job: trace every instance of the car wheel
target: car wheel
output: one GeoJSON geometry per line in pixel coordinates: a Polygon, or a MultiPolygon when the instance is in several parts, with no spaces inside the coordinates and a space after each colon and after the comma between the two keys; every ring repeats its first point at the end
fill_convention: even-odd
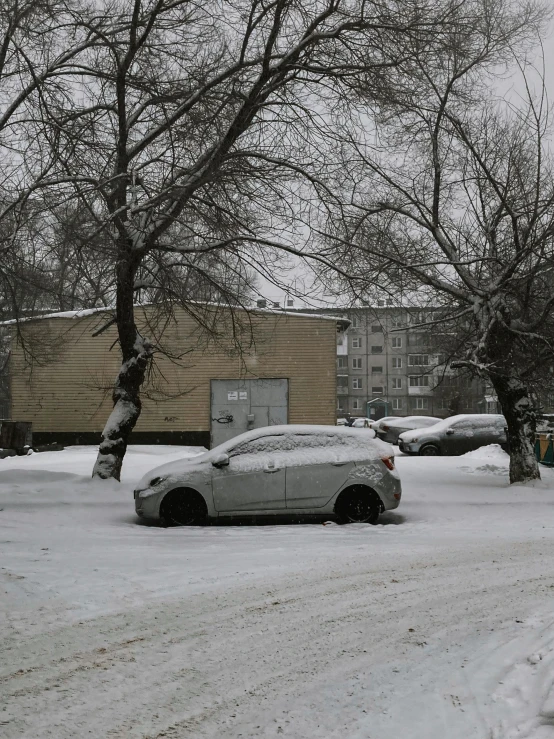
{"type": "Polygon", "coordinates": [[[436,445],[432,444],[428,444],[422,448],[419,452],[419,456],[440,456],[440,449],[436,445]]]}
{"type": "Polygon", "coordinates": [[[160,509],[160,518],[169,525],[178,525],[183,526],[200,525],[206,522],[208,512],[206,504],[203,498],[197,491],[190,489],[175,489],[168,493],[163,500],[160,509]]]}
{"type": "Polygon", "coordinates": [[[383,507],[381,500],[377,494],[371,489],[361,486],[357,486],[348,489],[342,492],[337,500],[335,507],[335,512],[340,523],[365,523],[376,524],[383,507]]]}

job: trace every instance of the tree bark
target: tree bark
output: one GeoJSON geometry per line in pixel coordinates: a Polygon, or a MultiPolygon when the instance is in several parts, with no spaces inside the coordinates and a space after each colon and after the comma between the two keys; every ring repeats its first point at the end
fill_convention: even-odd
{"type": "Polygon", "coordinates": [[[117,272],[116,320],[122,356],[122,365],[115,383],[113,394],[113,409],[104,428],[98,455],[93,471],[93,477],[120,480],[122,465],[130,435],[140,417],[141,407],[140,391],[152,356],[152,347],[149,341],[141,336],[136,326],[134,318],[134,279],[137,266],[129,256],[119,261],[117,272]]]}
{"type": "Polygon", "coordinates": [[[534,441],[536,422],[534,413],[526,385],[517,378],[493,374],[491,380],[502,408],[502,411],[507,423],[510,454],[510,483],[519,483],[540,479],[539,465],[534,452],[534,441]]]}

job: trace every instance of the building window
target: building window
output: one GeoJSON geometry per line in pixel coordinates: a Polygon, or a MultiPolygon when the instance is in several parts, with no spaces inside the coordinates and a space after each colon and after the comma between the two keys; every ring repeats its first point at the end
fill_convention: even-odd
{"type": "Polygon", "coordinates": [[[409,346],[417,347],[421,347],[425,342],[426,336],[425,334],[416,332],[417,333],[410,333],[408,336],[408,342],[409,346]]]}
{"type": "Polygon", "coordinates": [[[359,316],[355,315],[353,317],[352,315],[351,322],[352,328],[358,328],[360,325],[360,320],[359,316]]]}
{"type": "Polygon", "coordinates": [[[392,328],[401,328],[403,327],[403,323],[401,319],[397,318],[394,318],[392,321],[392,328]]]}
{"type": "Polygon", "coordinates": [[[355,389],[362,389],[363,387],[363,381],[362,383],[363,378],[359,377],[354,377],[356,378],[352,378],[352,388],[355,389]]]}
{"type": "Polygon", "coordinates": [[[385,301],[383,299],[379,299],[377,302],[378,307],[383,307],[385,305],[385,301]]]}
{"type": "Polygon", "coordinates": [[[383,346],[381,345],[372,345],[371,348],[371,353],[374,354],[382,354],[383,352],[383,346]]]}
{"type": "Polygon", "coordinates": [[[439,399],[438,404],[438,409],[441,410],[448,410],[450,405],[450,401],[447,399],[439,399]]]}
{"type": "Polygon", "coordinates": [[[361,343],[361,337],[353,337],[352,340],[352,348],[356,349],[357,348],[361,348],[362,344],[361,343]]]}
{"type": "Polygon", "coordinates": [[[402,398],[393,398],[392,401],[392,409],[395,410],[401,410],[402,408],[402,398]]]}
{"type": "Polygon", "coordinates": [[[355,369],[362,369],[362,357],[353,357],[352,360],[352,368],[355,369]]]}
{"type": "Polygon", "coordinates": [[[337,387],[340,388],[347,388],[348,386],[348,375],[338,375],[337,378],[337,387]]]}
{"type": "Polygon", "coordinates": [[[420,398],[415,398],[414,409],[419,410],[427,410],[428,408],[428,398],[422,397],[418,397],[420,398]]]}
{"type": "Polygon", "coordinates": [[[374,324],[376,325],[371,325],[371,333],[382,333],[383,331],[382,326],[379,324],[374,324]]]}
{"type": "Polygon", "coordinates": [[[382,386],[373,386],[372,389],[372,394],[381,395],[383,395],[384,389],[382,386]]]}
{"type": "Polygon", "coordinates": [[[402,387],[402,378],[392,378],[392,389],[401,389],[402,387]]]}
{"type": "Polygon", "coordinates": [[[372,374],[382,374],[383,372],[383,367],[381,366],[372,366],[371,370],[372,374]]]}
{"type": "Polygon", "coordinates": [[[429,387],[429,375],[418,375],[414,376],[409,376],[409,387],[429,387]]]}
{"type": "Polygon", "coordinates": [[[340,356],[338,357],[337,358],[337,369],[346,369],[347,367],[347,357],[345,356],[340,356]]]}
{"type": "Polygon", "coordinates": [[[402,348],[402,337],[393,337],[392,340],[392,348],[402,348]]]}
{"type": "Polygon", "coordinates": [[[429,354],[413,354],[408,356],[408,366],[429,366],[429,354]]]}
{"type": "Polygon", "coordinates": [[[359,399],[353,399],[352,404],[352,409],[355,410],[360,410],[361,408],[361,400],[359,399]]]}
{"type": "Polygon", "coordinates": [[[401,357],[393,357],[392,360],[392,368],[394,369],[398,369],[402,368],[403,364],[403,361],[401,357]]]}

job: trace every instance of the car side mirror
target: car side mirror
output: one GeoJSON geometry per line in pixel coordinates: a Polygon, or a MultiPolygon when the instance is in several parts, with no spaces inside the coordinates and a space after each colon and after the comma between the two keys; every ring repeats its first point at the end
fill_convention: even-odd
{"type": "Polygon", "coordinates": [[[215,467],[219,468],[224,466],[229,465],[229,458],[228,454],[224,453],[217,455],[212,461],[212,465],[215,467]]]}
{"type": "Polygon", "coordinates": [[[449,429],[446,430],[446,435],[453,435],[455,433],[454,429],[449,428],[449,429]]]}

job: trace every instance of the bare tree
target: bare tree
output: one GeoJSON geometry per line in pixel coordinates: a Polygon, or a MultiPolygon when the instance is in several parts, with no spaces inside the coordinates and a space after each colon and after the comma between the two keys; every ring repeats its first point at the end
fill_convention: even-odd
{"type": "Polygon", "coordinates": [[[335,229],[335,246],[344,268],[384,273],[390,289],[403,278],[410,289],[426,288],[451,305],[437,325],[451,321],[464,329],[466,341],[454,351],[452,366],[466,369],[491,381],[507,421],[511,456],[510,482],[533,480],[540,476],[534,453],[535,410],[528,391],[529,383],[541,366],[554,360],[554,329],[552,285],[554,262],[554,181],[548,134],[549,118],[543,91],[536,100],[528,87],[528,104],[511,105],[493,100],[492,92],[475,86],[475,75],[480,65],[498,57],[489,53],[497,36],[488,27],[480,49],[454,37],[440,65],[431,67],[418,63],[416,96],[398,88],[389,112],[395,114],[380,131],[373,150],[352,141],[359,163],[355,193],[341,233],[335,229]]]}
{"type": "Polygon", "coordinates": [[[327,138],[338,137],[325,105],[335,86],[361,69],[368,81],[397,64],[406,52],[406,40],[416,35],[428,43],[451,6],[390,0],[386,3],[332,0],[218,0],[200,4],[185,0],[135,0],[132,6],[114,1],[86,20],[81,12],[74,31],[95,38],[73,61],[71,84],[63,88],[51,85],[43,92],[33,134],[39,148],[47,141],[55,164],[50,174],[60,198],[74,198],[95,221],[113,268],[117,327],[123,363],[113,393],[114,408],[104,430],[94,475],[119,478],[129,436],[141,412],[140,390],[154,354],[154,340],[139,333],[133,312],[137,294],[183,300],[189,297],[183,276],[196,275],[227,303],[240,303],[253,273],[268,273],[288,254],[304,256],[305,231],[303,221],[315,192],[324,192],[321,153],[327,138]]]}

